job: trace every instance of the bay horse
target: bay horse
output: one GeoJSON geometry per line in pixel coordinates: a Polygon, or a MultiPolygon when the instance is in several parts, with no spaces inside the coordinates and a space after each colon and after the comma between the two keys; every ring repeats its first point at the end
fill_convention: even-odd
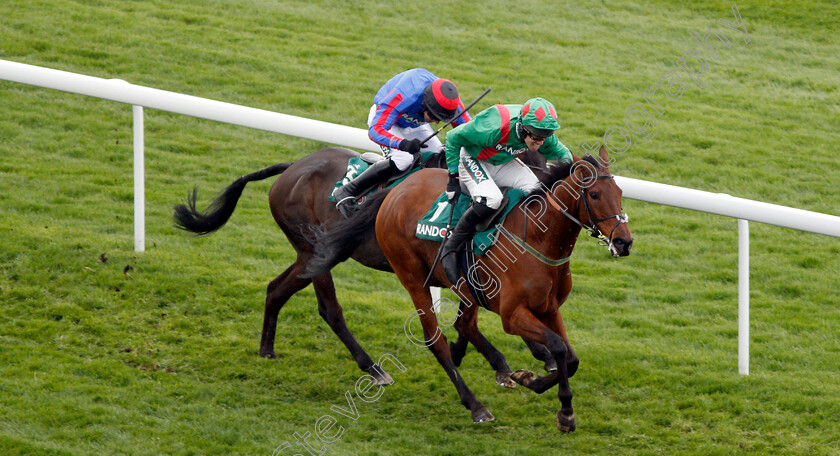
{"type": "MultiPolygon", "coordinates": [[[[539,378],[532,371],[520,370],[511,375],[514,381],[540,394],[557,385],[560,404],[555,423],[560,432],[573,432],[576,427],[569,377],[577,367],[577,359],[570,344],[559,308],[566,301],[572,286],[569,258],[582,228],[586,228],[593,236],[600,237],[613,256],[628,256],[633,242],[626,215],[622,213],[622,193],[609,171],[607,150],[602,147],[598,158],[589,155],[582,159],[575,156],[573,163],[553,167],[541,180],[544,186],[517,205],[498,227],[501,234],[489,249],[480,265],[468,272],[477,276],[482,284],[492,283],[497,292],[487,299],[491,310],[500,316],[505,332],[548,347],[559,369],[539,378]]],[[[415,237],[416,226],[446,186],[447,174],[442,170],[427,169],[417,172],[384,196],[370,199],[355,216],[345,223],[351,225],[354,220],[374,220],[378,243],[399,279],[410,295],[424,330],[427,345],[444,369],[457,389],[461,403],[470,410],[474,422],[490,421],[494,416],[476,398],[462,378],[433,312],[429,289],[422,286],[435,260],[440,243],[415,237]]],[[[463,298],[464,278],[452,285],[439,265],[434,269],[432,285],[450,286],[462,299],[456,324],[460,332],[478,348],[482,343],[477,327],[477,307],[463,298]]],[[[330,231],[322,241],[326,245],[353,242],[351,231],[337,228],[330,231]]],[[[337,256],[318,259],[325,264],[310,268],[311,272],[341,261],[346,252],[338,252],[337,256]]]]}
{"type": "MultiPolygon", "coordinates": [[[[337,299],[332,276],[328,270],[310,277],[303,277],[305,266],[313,255],[313,233],[344,219],[328,199],[336,183],[345,176],[348,160],[360,154],[345,148],[330,147],[317,151],[294,162],[279,163],[261,170],[241,176],[232,183],[202,212],[196,209],[197,189],[187,196],[187,203],[174,207],[175,226],[198,235],[210,234],[223,226],[229,220],[247,183],[279,175],[269,191],[269,206],[274,219],[296,251],[297,257],[294,263],[267,285],[259,355],[268,358],[277,358],[274,349],[278,314],[287,301],[296,293],[312,283],[318,303],[318,312],[351,353],[359,368],[372,376],[374,383],[384,385],[393,381],[389,375],[377,365],[360,345],[347,327],[342,308],[337,299]]],[[[374,236],[353,246],[352,258],[365,266],[382,271],[392,272],[389,262],[380,249],[374,236]]],[[[534,356],[546,362],[546,368],[550,369],[554,362],[545,347],[528,344],[534,356]]],[[[528,159],[532,166],[540,166],[546,162],[536,153],[528,159]]],[[[458,350],[463,358],[467,343],[466,339],[459,341],[458,350]]],[[[442,161],[428,166],[443,167],[442,161]]],[[[502,355],[495,351],[495,359],[502,355]]]]}

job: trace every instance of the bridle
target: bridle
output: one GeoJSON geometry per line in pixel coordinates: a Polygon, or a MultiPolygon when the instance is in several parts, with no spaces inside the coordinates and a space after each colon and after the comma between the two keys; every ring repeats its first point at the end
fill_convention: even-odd
{"type": "MultiPolygon", "coordinates": [[[[586,212],[591,225],[586,225],[558,205],[554,198],[550,196],[546,198],[551,206],[582,228],[588,232],[590,236],[599,239],[599,245],[607,246],[611,255],[618,258],[619,254],[612,241],[612,236],[621,223],[628,223],[629,218],[626,213],[621,213],[595,220],[588,202],[587,187],[582,184],[580,196],[583,199],[586,212]],[[597,226],[597,224],[608,220],[615,218],[616,222],[610,231],[609,236],[605,236],[597,226]]],[[[542,254],[531,246],[523,239],[515,235],[505,228],[500,223],[496,227],[511,240],[544,264],[553,267],[559,266],[570,261],[570,257],[567,257],[554,260],[542,254]]],[[[614,179],[612,174],[595,176],[587,179],[614,179]]]]}
{"type": "MultiPolygon", "coordinates": [[[[612,241],[615,230],[623,223],[628,223],[629,219],[628,215],[623,212],[599,219],[595,220],[588,201],[587,186],[581,185],[580,197],[583,201],[586,212],[591,225],[586,225],[571,214],[562,208],[551,198],[547,198],[549,202],[553,207],[579,226],[588,232],[590,236],[599,240],[599,245],[607,246],[612,256],[619,257],[618,252],[615,248],[612,241]],[[614,218],[617,220],[610,231],[609,236],[605,236],[597,226],[597,224],[614,218]]],[[[586,179],[613,179],[614,175],[608,174],[588,178],[586,179]]]]}

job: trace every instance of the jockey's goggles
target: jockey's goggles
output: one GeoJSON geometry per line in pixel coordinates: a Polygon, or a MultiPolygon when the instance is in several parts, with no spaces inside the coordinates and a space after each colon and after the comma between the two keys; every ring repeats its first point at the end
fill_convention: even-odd
{"type": "Polygon", "coordinates": [[[530,137],[536,141],[543,141],[553,134],[553,130],[540,129],[525,125],[523,125],[523,128],[530,137]]]}

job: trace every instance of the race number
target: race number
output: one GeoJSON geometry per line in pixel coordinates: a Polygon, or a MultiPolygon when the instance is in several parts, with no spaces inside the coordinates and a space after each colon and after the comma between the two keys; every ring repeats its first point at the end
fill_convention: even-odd
{"type": "Polygon", "coordinates": [[[436,211],[430,219],[429,222],[435,222],[443,213],[447,206],[449,206],[449,205],[448,201],[444,201],[442,202],[438,202],[436,211]]]}

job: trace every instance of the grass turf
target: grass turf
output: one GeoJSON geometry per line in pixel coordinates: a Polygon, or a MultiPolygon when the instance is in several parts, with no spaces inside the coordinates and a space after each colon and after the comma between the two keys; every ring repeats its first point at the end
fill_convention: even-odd
{"type": "MultiPolygon", "coordinates": [[[[207,238],[192,238],[172,228],[171,209],[197,184],[202,202],[243,173],[307,155],[322,144],[147,109],[147,252],[132,252],[131,109],[126,105],[0,81],[0,351],[0,451],[5,454],[269,454],[294,435],[313,431],[319,418],[330,413],[343,433],[332,443],[309,442],[331,454],[533,454],[549,452],[611,454],[835,454],[840,446],[840,340],[837,335],[840,240],[766,225],[751,224],[752,375],[737,376],[737,238],[735,220],[629,200],[625,201],[636,242],[632,256],[615,262],[599,247],[581,238],[573,260],[575,287],[563,313],[582,366],[572,381],[579,428],[574,435],[559,435],[553,425],[556,397],[496,388],[486,363],[472,350],[460,370],[469,385],[498,418],[492,424],[473,426],[444,373],[428,352],[413,346],[401,331],[412,305],[394,277],[345,263],[334,274],[349,326],[373,357],[392,352],[407,370],[389,369],[396,381],[372,404],[356,400],[358,420],[334,412],[362,374],[318,314],[311,287],[297,294],[280,313],[276,361],[257,357],[265,284],[292,262],[295,255],[270,218],[265,197],[270,181],[249,184],[228,227],[207,238]]],[[[484,2],[474,5],[439,2],[396,6],[383,2],[11,1],[0,3],[0,58],[132,83],[348,125],[363,126],[373,92],[394,73],[419,65],[457,83],[466,100],[493,86],[478,108],[543,96],[559,107],[562,141],[578,153],[611,126],[623,126],[625,113],[667,72],[679,73],[687,86],[679,99],[660,101],[665,113],[654,115],[658,132],[646,142],[637,133],[612,170],[618,174],[840,215],[838,159],[832,152],[840,139],[838,6],[832,2],[738,2],[751,41],[716,22],[733,19],[730,3],[653,1],[601,4],[484,2]],[[732,43],[707,65],[702,89],[675,62],[697,45],[689,33],[717,27],[732,43]]],[[[514,367],[539,368],[518,339],[504,335],[497,317],[483,312],[480,325],[514,367]]]]}

